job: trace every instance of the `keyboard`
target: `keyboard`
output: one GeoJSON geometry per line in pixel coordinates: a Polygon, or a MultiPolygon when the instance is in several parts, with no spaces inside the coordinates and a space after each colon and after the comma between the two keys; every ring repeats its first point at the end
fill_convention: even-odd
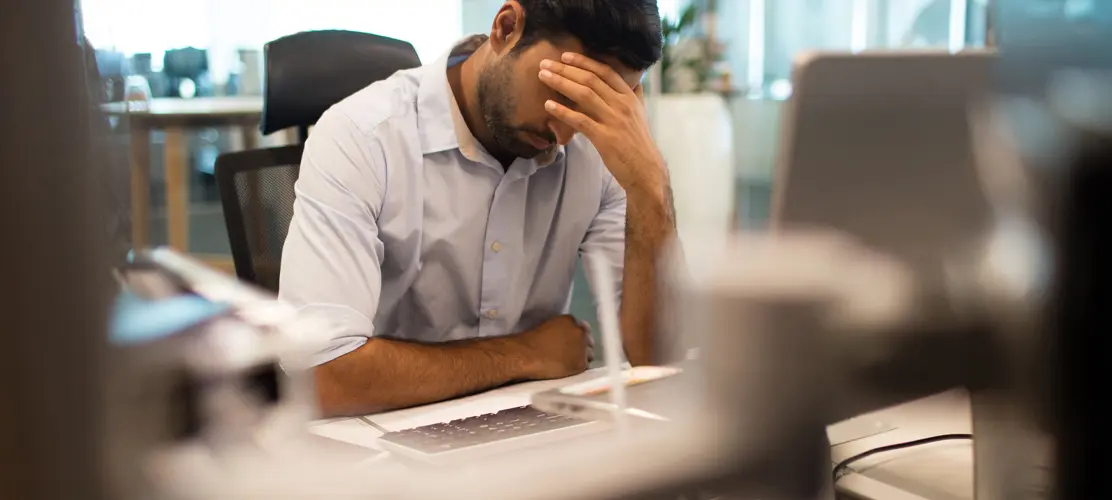
{"type": "Polygon", "coordinates": [[[404,430],[386,433],[379,438],[380,445],[391,452],[425,462],[449,464],[457,459],[471,458],[556,442],[599,430],[598,422],[544,412],[529,406],[522,406],[487,414],[404,430]]]}

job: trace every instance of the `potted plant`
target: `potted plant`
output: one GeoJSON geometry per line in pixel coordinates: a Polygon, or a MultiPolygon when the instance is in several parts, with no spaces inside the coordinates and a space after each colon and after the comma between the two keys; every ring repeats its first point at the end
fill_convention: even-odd
{"type": "Polygon", "coordinates": [[[728,89],[728,73],[719,66],[725,48],[714,37],[714,1],[694,0],[677,18],[663,20],[664,52],[660,65],[659,92],[655,93],[651,107],[657,143],[671,170],[681,240],[691,238],[698,232],[700,240],[707,234],[725,234],[733,227],[735,190],[732,117],[724,94],[728,89]]]}
{"type": "Polygon", "coordinates": [[[725,47],[714,38],[714,2],[707,2],[703,5],[692,3],[687,6],[676,19],[662,19],[663,36],[665,44],[661,62],[662,84],[661,93],[693,93],[709,91],[725,91],[722,80],[727,74],[718,64],[722,59],[725,47]]]}

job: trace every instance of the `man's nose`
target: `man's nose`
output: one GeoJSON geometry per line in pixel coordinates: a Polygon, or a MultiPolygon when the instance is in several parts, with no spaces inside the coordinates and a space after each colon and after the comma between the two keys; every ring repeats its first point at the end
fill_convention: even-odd
{"type": "Polygon", "coordinates": [[[550,131],[556,136],[557,143],[562,146],[567,145],[577,132],[567,124],[554,120],[549,122],[550,131]]]}

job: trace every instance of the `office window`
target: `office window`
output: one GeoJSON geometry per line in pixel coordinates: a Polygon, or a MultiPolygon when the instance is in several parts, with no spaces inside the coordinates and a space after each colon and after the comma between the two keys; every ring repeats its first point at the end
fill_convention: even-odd
{"type": "Polygon", "coordinates": [[[691,0],[658,0],[658,8],[661,17],[667,19],[677,19],[687,5],[691,3],[691,0]]]}
{"type": "Polygon", "coordinates": [[[156,52],[188,46],[231,51],[242,48],[258,48],[270,40],[300,31],[320,29],[344,29],[368,32],[405,40],[413,44],[423,60],[434,59],[462,35],[461,0],[427,0],[413,1],[379,0],[205,0],[188,2],[177,0],[81,0],[88,38],[98,47],[112,47],[125,53],[156,52]]]}
{"type": "Polygon", "coordinates": [[[790,77],[793,60],[801,53],[810,50],[838,50],[855,51],[884,49],[935,48],[955,50],[983,44],[986,0],[739,0],[735,2],[721,2],[719,8],[720,33],[728,48],[727,58],[732,71],[740,80],[743,91],[753,97],[781,100],[790,95],[790,77]]]}
{"type": "MultiPolygon", "coordinates": [[[[272,39],[282,35],[312,29],[344,29],[369,32],[407,41],[414,45],[422,61],[431,61],[440,55],[462,36],[460,0],[422,0],[418,1],[380,0],[318,0],[311,2],[303,0],[268,0],[266,8],[271,10],[270,23],[263,38],[272,39]]],[[[213,0],[223,2],[228,0],[213,0]]]]}
{"type": "Polygon", "coordinates": [[[159,52],[174,48],[191,46],[206,47],[210,40],[209,2],[173,2],[165,0],[80,0],[86,36],[96,48],[112,48],[125,53],[148,52],[159,52]]]}

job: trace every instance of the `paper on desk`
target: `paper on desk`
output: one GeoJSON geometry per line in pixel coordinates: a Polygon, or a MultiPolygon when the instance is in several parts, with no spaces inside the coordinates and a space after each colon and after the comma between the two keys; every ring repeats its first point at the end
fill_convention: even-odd
{"type": "Polygon", "coordinates": [[[368,417],[376,424],[389,431],[395,431],[428,425],[490,413],[494,413],[505,409],[529,405],[531,393],[520,393],[494,396],[472,397],[404,411],[393,412],[388,414],[368,417]]]}
{"type": "Polygon", "coordinates": [[[384,433],[358,418],[347,418],[335,420],[315,422],[310,425],[308,431],[319,436],[333,439],[347,443],[369,448],[374,448],[378,437],[384,433]]]}

